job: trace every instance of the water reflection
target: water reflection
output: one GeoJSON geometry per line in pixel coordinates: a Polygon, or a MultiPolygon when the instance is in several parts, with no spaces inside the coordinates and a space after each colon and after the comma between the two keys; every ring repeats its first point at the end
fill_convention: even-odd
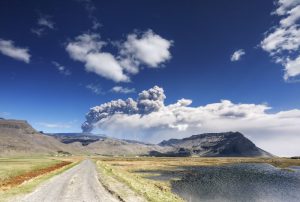
{"type": "Polygon", "coordinates": [[[228,201],[255,202],[263,202],[267,201],[278,202],[300,202],[300,167],[292,167],[289,169],[280,169],[268,164],[232,164],[232,165],[205,167],[184,167],[184,169],[176,171],[155,171],[153,172],[160,175],[149,177],[149,178],[157,180],[171,180],[172,187],[172,191],[183,197],[187,202],[220,201],[224,202],[228,201]],[[179,180],[172,180],[178,176],[179,180]]]}
{"type": "Polygon", "coordinates": [[[182,179],[177,181],[172,181],[172,190],[187,200],[192,202],[209,201],[282,201],[286,202],[291,201],[300,202],[300,173],[289,170],[285,170],[279,169],[268,164],[236,164],[234,165],[216,167],[205,167],[191,168],[192,172],[189,173],[182,177],[182,179]]]}

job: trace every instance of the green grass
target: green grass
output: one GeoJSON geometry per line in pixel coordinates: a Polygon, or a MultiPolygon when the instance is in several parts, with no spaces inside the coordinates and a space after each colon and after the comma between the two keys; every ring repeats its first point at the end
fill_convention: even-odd
{"type": "Polygon", "coordinates": [[[8,179],[22,174],[31,171],[48,167],[52,165],[56,164],[60,162],[60,160],[47,157],[40,157],[24,158],[19,157],[15,158],[0,158],[0,182],[8,179]]]}
{"type": "Polygon", "coordinates": [[[75,162],[73,163],[61,168],[46,174],[35,178],[27,182],[15,187],[10,189],[6,191],[0,191],[0,202],[12,201],[16,201],[12,199],[14,199],[19,196],[22,195],[30,193],[39,185],[43,182],[55,176],[56,175],[60,174],[74,166],[78,164],[80,162],[75,162]]]}
{"type": "Polygon", "coordinates": [[[160,201],[169,202],[179,202],[183,201],[180,197],[176,195],[171,192],[170,188],[163,183],[158,182],[154,182],[151,180],[147,179],[135,174],[118,169],[116,169],[112,166],[101,161],[97,161],[97,165],[99,169],[101,169],[104,174],[110,176],[112,176],[119,181],[125,184],[138,194],[144,197],[147,201],[154,202],[162,202],[160,201]]]}
{"type": "Polygon", "coordinates": [[[128,157],[99,157],[101,158],[96,158],[98,167],[104,175],[111,176],[120,182],[125,184],[138,194],[152,202],[169,201],[182,201],[182,199],[171,191],[171,180],[178,180],[179,172],[183,172],[182,169],[185,170],[184,167],[197,166],[216,166],[235,163],[267,163],[284,169],[290,166],[300,165],[300,160],[284,158],[228,158],[224,157],[220,158],[190,157],[182,157],[178,158],[174,157],[165,158],[165,157],[160,158],[146,157],[132,158],[128,157]],[[160,175],[152,171],[158,171],[156,170],[165,171],[171,171],[175,174],[170,180],[160,181],[149,179],[149,176],[160,175]],[[138,171],[146,171],[144,172],[136,172],[138,171]],[[178,170],[179,167],[181,171],[178,170]]]}
{"type": "Polygon", "coordinates": [[[82,158],[73,157],[69,158],[65,158],[44,156],[37,157],[24,157],[0,158],[0,185],[2,180],[8,180],[23,174],[37,170],[49,167],[59,163],[63,161],[69,161],[73,163],[58,169],[39,176],[32,179],[19,185],[10,188],[6,190],[0,190],[0,202],[3,202],[15,197],[18,195],[20,195],[32,192],[38,185],[52,177],[59,174],[72,167],[78,164],[82,158]]]}

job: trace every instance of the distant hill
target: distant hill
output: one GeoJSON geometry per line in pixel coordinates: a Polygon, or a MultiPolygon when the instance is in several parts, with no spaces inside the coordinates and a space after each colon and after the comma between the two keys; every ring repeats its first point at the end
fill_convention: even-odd
{"type": "Polygon", "coordinates": [[[172,139],[163,141],[157,145],[131,140],[124,140],[108,137],[104,135],[97,135],[89,133],[64,133],[44,134],[33,129],[26,121],[18,120],[10,120],[0,119],[0,156],[17,155],[32,155],[49,154],[54,155],[59,153],[66,154],[77,154],[108,155],[129,156],[138,155],[163,156],[190,156],[192,155],[218,157],[216,156],[258,157],[271,157],[271,154],[255,146],[255,144],[238,132],[216,133],[209,133],[198,135],[194,135],[190,137],[181,139],[172,139]]]}
{"type": "Polygon", "coordinates": [[[82,151],[71,145],[66,145],[60,142],[52,137],[46,136],[38,132],[29,125],[27,121],[17,120],[10,120],[0,119],[0,156],[16,155],[37,154],[35,155],[44,154],[55,154],[60,151],[61,152],[66,152],[79,153],[82,151]]]}
{"type": "Polygon", "coordinates": [[[148,155],[150,151],[155,150],[162,152],[166,152],[169,147],[163,147],[131,140],[122,140],[114,138],[110,138],[103,135],[98,135],[83,133],[66,133],[44,134],[33,129],[27,121],[19,120],[8,120],[0,119],[0,156],[19,155],[39,155],[44,154],[55,155],[60,153],[63,154],[81,154],[104,155],[148,155]]]}
{"type": "Polygon", "coordinates": [[[77,142],[82,144],[82,146],[86,146],[91,143],[101,140],[106,139],[106,136],[104,135],[97,135],[89,133],[48,133],[44,134],[55,138],[61,142],[67,144],[77,142]]]}
{"type": "Polygon", "coordinates": [[[54,133],[50,134],[45,134],[55,138],[61,142],[66,144],[75,143],[75,142],[79,143],[83,146],[82,149],[87,152],[92,154],[105,155],[148,155],[150,151],[156,150],[162,152],[170,151],[171,147],[162,147],[158,145],[151,144],[145,143],[139,141],[131,140],[125,140],[114,138],[108,137],[104,135],[97,135],[89,133],[54,133]]]}
{"type": "Polygon", "coordinates": [[[181,139],[173,139],[162,141],[159,145],[164,147],[165,146],[173,147],[174,149],[173,153],[169,153],[171,154],[175,153],[179,151],[181,154],[185,154],[189,153],[193,155],[212,157],[216,156],[220,157],[224,156],[225,157],[269,157],[273,156],[273,155],[259,148],[242,134],[238,132],[226,132],[224,133],[207,133],[198,135],[194,135],[190,137],[181,139]]]}

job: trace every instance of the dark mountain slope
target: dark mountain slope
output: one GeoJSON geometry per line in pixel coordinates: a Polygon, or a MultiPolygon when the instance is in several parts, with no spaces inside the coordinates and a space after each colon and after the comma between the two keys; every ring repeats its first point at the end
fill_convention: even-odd
{"type": "Polygon", "coordinates": [[[171,139],[166,141],[162,141],[159,145],[151,144],[130,140],[123,140],[107,137],[103,135],[96,135],[88,133],[67,133],[45,134],[38,132],[34,129],[25,121],[0,119],[0,156],[17,155],[31,155],[50,154],[54,155],[58,153],[85,154],[108,155],[117,155],[121,156],[126,155],[176,156],[189,156],[193,155],[204,156],[218,156],[257,157],[271,157],[272,155],[257,147],[248,139],[238,132],[216,133],[209,133],[198,135],[194,135],[190,137],[181,139],[171,139]]]}
{"type": "Polygon", "coordinates": [[[181,139],[172,139],[159,143],[160,146],[170,146],[174,148],[174,152],[181,148],[186,151],[190,151],[191,154],[202,156],[225,156],[248,157],[271,157],[271,154],[259,148],[242,134],[238,132],[228,132],[224,133],[207,133],[198,135],[194,135],[190,137],[181,139]]]}
{"type": "Polygon", "coordinates": [[[101,140],[105,139],[107,138],[103,135],[97,135],[89,133],[47,133],[49,134],[44,134],[55,138],[64,144],[68,144],[72,143],[77,142],[81,143],[82,146],[86,146],[91,143],[101,140]]]}

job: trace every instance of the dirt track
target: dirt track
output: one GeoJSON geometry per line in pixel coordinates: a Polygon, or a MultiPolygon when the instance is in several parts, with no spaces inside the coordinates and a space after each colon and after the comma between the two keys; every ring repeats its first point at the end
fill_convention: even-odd
{"type": "Polygon", "coordinates": [[[108,192],[105,189],[98,180],[96,168],[94,164],[91,160],[84,160],[83,162],[61,174],[54,177],[39,187],[33,192],[17,200],[21,202],[117,202],[118,200],[108,192]]]}

